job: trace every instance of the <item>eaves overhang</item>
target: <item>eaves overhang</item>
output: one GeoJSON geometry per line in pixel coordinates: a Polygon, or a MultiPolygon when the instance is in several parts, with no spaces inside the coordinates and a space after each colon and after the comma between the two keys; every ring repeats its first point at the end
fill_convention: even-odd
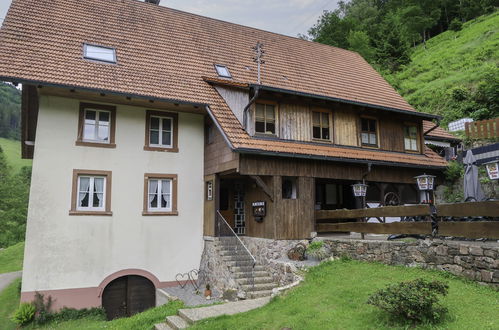
{"type": "Polygon", "coordinates": [[[395,167],[414,168],[418,168],[430,170],[444,170],[447,166],[441,166],[413,164],[408,163],[390,162],[374,160],[358,159],[354,159],[326,156],[306,154],[279,152],[264,151],[259,149],[243,148],[236,148],[232,150],[242,154],[248,154],[266,156],[273,156],[291,158],[318,160],[347,163],[366,164],[389,166],[395,167]]]}
{"type": "Polygon", "coordinates": [[[310,98],[321,100],[343,103],[372,108],[392,112],[415,116],[419,117],[423,119],[431,120],[436,119],[441,119],[441,116],[413,111],[383,106],[361,102],[345,99],[326,96],[322,95],[303,92],[275,87],[263,85],[253,84],[249,84],[249,87],[252,88],[258,87],[260,90],[264,90],[274,92],[310,98]]]}

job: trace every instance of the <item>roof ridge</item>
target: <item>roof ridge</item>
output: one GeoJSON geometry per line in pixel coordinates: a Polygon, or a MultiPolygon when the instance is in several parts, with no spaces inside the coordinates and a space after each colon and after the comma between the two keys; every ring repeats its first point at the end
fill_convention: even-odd
{"type": "Polygon", "coordinates": [[[308,43],[312,43],[321,46],[325,48],[330,48],[335,49],[346,52],[355,54],[362,57],[358,52],[334,46],[321,43],[311,40],[302,39],[298,37],[291,36],[263,29],[224,20],[190,12],[174,8],[160,5],[155,5],[138,0],[114,0],[116,1],[120,1],[122,2],[127,1],[147,6],[151,6],[152,5],[157,7],[161,10],[168,10],[172,11],[189,16],[194,16],[202,19],[206,19],[212,21],[216,21],[220,23],[223,23],[263,32],[283,37],[301,41],[308,43]]]}

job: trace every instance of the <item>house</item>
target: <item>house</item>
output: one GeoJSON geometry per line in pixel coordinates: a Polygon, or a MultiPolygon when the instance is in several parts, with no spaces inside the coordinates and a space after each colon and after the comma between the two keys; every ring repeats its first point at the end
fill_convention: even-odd
{"type": "Polygon", "coordinates": [[[452,134],[443,128],[429,121],[423,121],[423,131],[426,132],[424,140],[426,145],[430,147],[430,148],[448,161],[455,158],[459,149],[461,148],[461,139],[452,134]]]}
{"type": "Polygon", "coordinates": [[[423,122],[435,120],[439,117],[415,111],[358,53],[132,0],[14,0],[0,31],[0,79],[23,84],[22,132],[22,156],[33,160],[21,299],[29,302],[37,291],[55,298],[55,309],[64,306],[78,308],[104,305],[110,317],[138,312],[154,304],[154,289],[177,285],[177,276],[198,268],[206,238],[216,236],[216,220],[222,215],[238,235],[273,240],[305,239],[314,236],[315,210],[358,207],[359,203],[351,194],[351,184],[365,180],[369,184],[367,201],[383,202],[388,193],[396,194],[402,203],[418,203],[413,177],[422,173],[437,174],[447,165],[445,160],[425,146],[423,122]]]}

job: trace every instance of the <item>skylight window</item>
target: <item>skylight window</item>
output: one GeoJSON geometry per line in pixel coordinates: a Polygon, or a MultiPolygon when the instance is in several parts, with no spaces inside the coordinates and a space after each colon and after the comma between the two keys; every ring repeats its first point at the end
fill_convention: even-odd
{"type": "Polygon", "coordinates": [[[116,50],[113,48],[101,46],[96,45],[84,44],[84,58],[87,59],[93,60],[110,63],[116,63],[116,50]]]}
{"type": "Polygon", "coordinates": [[[228,78],[232,78],[230,73],[227,67],[223,65],[220,65],[216,64],[215,67],[216,70],[218,75],[221,77],[228,78]]]}

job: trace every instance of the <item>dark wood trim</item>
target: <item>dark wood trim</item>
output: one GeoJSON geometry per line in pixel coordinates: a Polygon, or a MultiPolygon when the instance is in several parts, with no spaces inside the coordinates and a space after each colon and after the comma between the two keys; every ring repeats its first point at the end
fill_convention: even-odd
{"type": "Polygon", "coordinates": [[[112,215],[111,206],[111,200],[112,172],[110,171],[91,170],[73,169],[72,183],[71,202],[71,208],[68,215],[95,215],[110,216],[112,215]],[[106,192],[105,207],[105,211],[81,211],[77,210],[78,186],[78,175],[102,176],[106,176],[106,192]]]}
{"type": "MultiPolygon", "coordinates": [[[[309,106],[310,114],[310,118],[311,128],[310,126],[311,134],[311,139],[313,142],[330,144],[334,143],[334,121],[333,112],[329,109],[314,107],[309,106]],[[314,134],[313,130],[314,126],[313,119],[313,114],[314,112],[321,113],[327,113],[328,115],[328,122],[329,134],[330,138],[328,139],[315,138],[313,134],[314,134]]],[[[322,125],[320,128],[322,129],[322,125]]],[[[322,131],[321,132],[322,135],[322,131]]]]}
{"type": "Polygon", "coordinates": [[[142,216],[175,216],[179,215],[177,206],[178,200],[178,174],[168,174],[148,173],[144,173],[144,184],[143,205],[143,209],[142,216]],[[172,179],[172,211],[168,212],[152,212],[148,211],[148,179],[172,179]]]}
{"type": "Polygon", "coordinates": [[[88,103],[81,102],[80,105],[78,123],[77,139],[75,143],[76,146],[94,147],[109,148],[116,148],[115,138],[116,124],[116,107],[114,106],[100,104],[88,103]],[[110,118],[109,143],[92,142],[83,140],[84,116],[85,109],[105,110],[110,112],[110,118]]]}
{"type": "Polygon", "coordinates": [[[359,144],[362,148],[379,149],[380,149],[380,143],[381,145],[380,136],[380,127],[378,118],[373,116],[365,115],[361,115],[359,119],[359,129],[358,134],[359,140],[359,144]],[[363,134],[362,125],[362,119],[367,119],[374,120],[376,123],[376,139],[377,144],[376,145],[370,144],[366,144],[362,143],[362,132],[363,134]]]}
{"type": "Polygon", "coordinates": [[[178,113],[168,112],[164,111],[160,111],[146,110],[145,127],[145,137],[144,150],[149,151],[174,152],[176,153],[179,152],[178,143],[178,113]],[[173,118],[172,129],[173,138],[172,143],[172,148],[159,147],[149,146],[149,136],[150,122],[151,116],[165,117],[169,117],[173,118]]]}
{"type": "Polygon", "coordinates": [[[260,176],[256,175],[250,175],[250,176],[255,182],[264,192],[270,199],[273,203],[274,199],[274,198],[272,190],[269,186],[267,186],[260,176]]]}

